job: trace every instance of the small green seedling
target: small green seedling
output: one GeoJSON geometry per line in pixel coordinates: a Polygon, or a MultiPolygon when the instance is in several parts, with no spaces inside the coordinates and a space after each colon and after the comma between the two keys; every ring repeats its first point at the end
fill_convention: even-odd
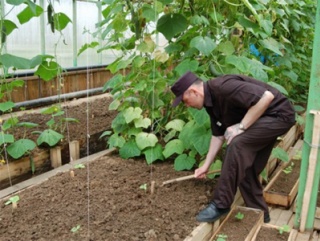
{"type": "Polygon", "coordinates": [[[286,174],[290,174],[292,172],[294,165],[293,161],[291,164],[292,165],[290,165],[283,170],[284,173],[286,174]]]}
{"type": "Polygon", "coordinates": [[[217,241],[226,241],[228,236],[224,234],[221,234],[217,235],[217,241]]]}
{"type": "Polygon", "coordinates": [[[146,191],[145,192],[147,191],[147,184],[146,183],[141,185],[140,186],[139,188],[146,191]]]}
{"type": "Polygon", "coordinates": [[[72,233],[75,233],[80,229],[81,225],[76,225],[78,226],[73,227],[71,230],[72,233]]]}
{"type": "Polygon", "coordinates": [[[9,199],[5,204],[6,205],[12,204],[13,209],[14,208],[17,208],[17,203],[20,199],[21,198],[17,195],[15,196],[14,196],[10,198],[9,199]]]}
{"type": "Polygon", "coordinates": [[[236,219],[240,221],[244,218],[244,214],[239,211],[235,216],[236,219]]]}
{"type": "Polygon", "coordinates": [[[80,163],[80,164],[75,165],[74,168],[77,169],[81,169],[85,168],[85,165],[80,163]]]}
{"type": "Polygon", "coordinates": [[[280,227],[279,227],[278,231],[280,232],[278,233],[282,235],[284,232],[290,232],[290,226],[288,225],[284,225],[280,227]]]}

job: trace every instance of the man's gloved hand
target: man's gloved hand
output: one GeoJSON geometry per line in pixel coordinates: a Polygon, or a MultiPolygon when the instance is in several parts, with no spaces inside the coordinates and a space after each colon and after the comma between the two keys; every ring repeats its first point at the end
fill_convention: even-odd
{"type": "Polygon", "coordinates": [[[240,123],[233,125],[228,127],[225,132],[224,135],[225,138],[227,142],[227,145],[231,143],[232,139],[236,136],[244,132],[244,130],[241,130],[240,127],[240,123]]]}

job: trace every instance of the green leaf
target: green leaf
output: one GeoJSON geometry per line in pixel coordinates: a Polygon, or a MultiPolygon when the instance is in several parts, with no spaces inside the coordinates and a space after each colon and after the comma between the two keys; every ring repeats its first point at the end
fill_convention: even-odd
{"type": "Polygon", "coordinates": [[[62,13],[57,13],[53,15],[54,23],[54,28],[59,31],[63,30],[68,24],[72,22],[68,16],[66,14],[62,13]]]}
{"type": "Polygon", "coordinates": [[[158,31],[164,35],[167,40],[171,40],[174,36],[181,33],[188,28],[188,24],[187,20],[183,15],[175,13],[173,14],[166,14],[161,17],[160,18],[157,23],[156,29],[158,31]]]}
{"type": "Polygon", "coordinates": [[[5,134],[5,133],[1,131],[0,134],[0,146],[5,143],[13,143],[14,141],[14,136],[11,134],[5,134]]]}
{"type": "Polygon", "coordinates": [[[146,18],[148,22],[149,21],[156,21],[158,15],[154,8],[150,5],[148,4],[144,4],[142,7],[142,17],[146,18]]]}
{"type": "Polygon", "coordinates": [[[206,36],[204,37],[200,36],[196,36],[198,37],[193,38],[190,43],[190,47],[193,47],[197,49],[203,54],[206,56],[209,56],[212,51],[217,47],[216,43],[210,38],[206,36]]]}
{"type": "Polygon", "coordinates": [[[21,69],[30,69],[30,60],[25,58],[23,58],[16,56],[8,54],[4,54],[0,56],[0,62],[4,67],[9,68],[14,67],[12,68],[21,69]]]}
{"type": "Polygon", "coordinates": [[[272,35],[273,25],[271,21],[266,19],[262,19],[262,17],[260,23],[262,27],[268,36],[271,36],[272,35]]]}
{"type": "Polygon", "coordinates": [[[204,108],[200,110],[193,108],[188,108],[188,111],[191,115],[197,124],[200,125],[210,124],[210,120],[208,115],[204,108]]]}
{"type": "Polygon", "coordinates": [[[188,170],[192,169],[196,162],[195,158],[185,155],[187,154],[182,154],[177,157],[174,162],[174,169],[177,171],[188,170]]]}
{"type": "Polygon", "coordinates": [[[61,134],[55,131],[50,129],[45,129],[40,135],[37,140],[37,144],[40,145],[43,143],[47,143],[51,147],[57,144],[60,140],[64,138],[65,137],[61,134]]]}
{"type": "Polygon", "coordinates": [[[135,140],[130,140],[130,141],[125,143],[119,150],[119,153],[122,158],[126,159],[139,156],[141,155],[141,152],[137,145],[134,141],[135,140]]]}
{"type": "Polygon", "coordinates": [[[35,12],[34,11],[30,6],[27,7],[18,14],[17,17],[21,25],[29,21],[31,18],[40,16],[43,12],[43,10],[40,6],[36,5],[35,12]]]}
{"type": "Polygon", "coordinates": [[[286,95],[288,95],[288,93],[286,89],[281,85],[272,81],[269,81],[268,84],[280,91],[282,93],[286,95]]]}
{"type": "Polygon", "coordinates": [[[289,161],[289,157],[286,151],[283,149],[279,147],[275,147],[277,148],[273,148],[271,155],[272,157],[277,158],[284,162],[288,162],[289,161]]]}
{"type": "Polygon", "coordinates": [[[136,119],[140,118],[142,111],[143,110],[139,107],[134,107],[136,108],[130,107],[128,108],[123,111],[123,115],[125,119],[126,123],[130,123],[131,122],[135,119],[136,119]]]}
{"type": "Polygon", "coordinates": [[[166,143],[176,136],[177,131],[172,129],[169,133],[168,132],[164,138],[163,138],[166,143]]]}
{"type": "Polygon", "coordinates": [[[20,139],[16,141],[8,146],[7,150],[10,156],[16,159],[20,158],[21,157],[25,154],[32,150],[36,147],[36,145],[32,140],[26,139],[20,139]]]}
{"type": "Polygon", "coordinates": [[[151,124],[151,119],[147,118],[143,118],[141,115],[139,119],[135,119],[134,122],[136,128],[148,128],[151,124]]]}
{"type": "Polygon", "coordinates": [[[136,136],[136,143],[139,149],[142,150],[146,148],[147,147],[153,147],[158,143],[158,139],[155,134],[142,132],[136,136]]]}
{"type": "Polygon", "coordinates": [[[154,161],[159,160],[163,160],[164,158],[163,153],[162,155],[163,150],[162,146],[158,143],[153,147],[150,147],[146,148],[143,152],[146,158],[146,160],[148,164],[152,164],[154,161]]]}
{"type": "Polygon", "coordinates": [[[269,38],[267,39],[259,40],[259,42],[263,47],[268,49],[275,53],[281,55],[279,56],[283,56],[283,54],[280,49],[284,48],[283,47],[282,44],[278,42],[274,39],[273,38],[269,38]]]}
{"type": "Polygon", "coordinates": [[[22,4],[26,1],[24,0],[6,0],[7,3],[12,5],[17,6],[22,4]]]}
{"type": "Polygon", "coordinates": [[[182,129],[185,124],[185,122],[183,120],[179,119],[175,119],[173,120],[172,120],[166,124],[165,129],[168,130],[172,129],[177,131],[181,131],[182,129]]]}
{"type": "Polygon", "coordinates": [[[53,105],[47,108],[42,109],[40,112],[42,114],[46,114],[50,115],[57,112],[61,110],[61,109],[60,107],[56,105],[53,105]]]}
{"type": "Polygon", "coordinates": [[[9,200],[4,204],[7,205],[8,205],[12,203],[17,203],[20,199],[21,198],[17,195],[9,198],[9,200]]]}
{"type": "Polygon", "coordinates": [[[217,50],[227,56],[230,55],[232,55],[235,51],[235,49],[231,41],[225,41],[227,42],[222,42],[218,45],[217,50]]]}
{"type": "Polygon", "coordinates": [[[117,74],[115,75],[104,84],[103,88],[103,92],[104,92],[109,89],[112,89],[116,87],[120,84],[122,83],[123,79],[123,75],[119,74],[117,74]]]}
{"type": "Polygon", "coordinates": [[[94,42],[89,43],[91,44],[84,44],[79,50],[77,56],[81,56],[79,55],[84,52],[86,50],[90,48],[96,48],[94,47],[99,46],[99,43],[94,41],[94,42]]]}
{"type": "Polygon", "coordinates": [[[54,61],[49,61],[51,62],[45,61],[38,67],[38,68],[34,74],[39,76],[42,79],[46,81],[50,81],[51,80],[59,74],[62,70],[59,64],[54,61]]]}
{"type": "Polygon", "coordinates": [[[195,72],[198,68],[199,64],[200,63],[196,60],[185,59],[179,64],[178,65],[175,69],[180,76],[181,76],[187,72],[188,71],[190,71],[195,72]]]}
{"type": "Polygon", "coordinates": [[[76,225],[78,226],[73,227],[71,230],[72,233],[75,233],[80,229],[81,225],[76,225]]]}
{"type": "Polygon", "coordinates": [[[0,111],[5,112],[10,110],[16,105],[11,101],[6,101],[8,102],[0,103],[0,111]]]}
{"type": "Polygon", "coordinates": [[[189,141],[191,140],[192,143],[200,155],[202,155],[206,154],[209,148],[209,144],[211,139],[211,133],[210,129],[207,129],[203,126],[195,126],[197,127],[193,129],[191,134],[190,137],[189,141]]]}
{"type": "Polygon", "coordinates": [[[110,103],[109,108],[110,111],[115,110],[117,110],[121,103],[119,100],[116,99],[114,100],[110,103]]]}
{"type": "Polygon", "coordinates": [[[191,141],[191,135],[195,125],[195,122],[193,121],[189,121],[184,127],[182,130],[179,135],[179,139],[182,140],[183,144],[186,149],[190,149],[193,145],[191,141]]]}
{"type": "Polygon", "coordinates": [[[39,126],[38,124],[30,122],[20,122],[16,124],[18,125],[16,126],[28,128],[33,128],[39,126]]]}
{"type": "Polygon", "coordinates": [[[84,169],[85,167],[85,165],[81,163],[78,164],[73,167],[76,169],[84,169]]]}
{"type": "Polygon", "coordinates": [[[113,133],[115,134],[111,135],[108,141],[108,142],[110,148],[117,147],[121,147],[119,148],[123,147],[124,143],[125,145],[125,139],[121,136],[118,135],[118,133],[113,133]]]}
{"type": "Polygon", "coordinates": [[[13,30],[18,28],[16,24],[13,22],[9,20],[4,19],[6,20],[3,21],[3,25],[5,28],[5,33],[7,37],[13,30]]]}
{"type": "Polygon", "coordinates": [[[100,135],[99,139],[100,139],[106,136],[110,136],[112,133],[112,131],[105,131],[100,135]]]}
{"type": "Polygon", "coordinates": [[[182,141],[178,139],[174,139],[167,143],[163,152],[164,157],[167,158],[174,154],[174,153],[178,154],[182,154],[184,150],[184,146],[182,141]]]}

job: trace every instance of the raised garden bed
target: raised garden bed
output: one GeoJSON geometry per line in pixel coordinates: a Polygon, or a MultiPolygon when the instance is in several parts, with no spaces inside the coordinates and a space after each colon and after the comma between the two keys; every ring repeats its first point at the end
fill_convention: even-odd
{"type": "MultiPolygon", "coordinates": [[[[271,180],[264,190],[264,195],[265,199],[268,204],[279,205],[287,208],[291,206],[297,194],[300,171],[301,160],[292,159],[292,153],[289,157],[291,157],[290,161],[281,166],[281,167],[271,180]]],[[[295,146],[294,150],[298,149],[298,148],[302,143],[302,141],[298,141],[295,146]]]]}
{"type": "Polygon", "coordinates": [[[256,231],[263,222],[263,211],[255,209],[238,206],[234,206],[223,221],[219,227],[214,233],[210,241],[222,240],[218,238],[223,238],[228,241],[252,241],[252,238],[256,232],[256,231]],[[242,218],[239,218],[239,213],[242,218]]]}
{"type": "MultiPolygon", "coordinates": [[[[70,159],[69,154],[68,142],[78,141],[80,148],[80,157],[85,157],[88,153],[92,154],[105,149],[106,145],[105,140],[99,138],[102,132],[110,128],[113,120],[117,112],[108,110],[108,104],[112,101],[112,97],[108,93],[96,96],[70,101],[62,104],[62,107],[66,114],[65,117],[78,119],[77,123],[70,122],[67,127],[62,130],[56,130],[65,136],[64,140],[60,143],[62,158],[62,164],[68,163],[70,159]]],[[[9,186],[11,181],[14,184],[33,176],[31,169],[29,156],[16,160],[10,159],[9,166],[0,164],[0,190],[9,186]]],[[[47,115],[39,114],[41,108],[32,110],[16,112],[13,115],[17,117],[20,122],[30,122],[40,124],[37,127],[26,130],[20,127],[16,128],[14,133],[15,139],[26,138],[36,141],[37,136],[31,133],[36,130],[43,130],[48,128],[46,122],[52,117],[47,115]]],[[[40,174],[51,169],[49,148],[38,147],[30,154],[33,158],[35,167],[35,174],[40,174]]],[[[11,115],[5,115],[0,118],[5,121],[11,115]]]]}
{"type": "Polygon", "coordinates": [[[195,219],[196,214],[207,204],[215,185],[215,180],[198,180],[194,179],[162,186],[162,182],[176,177],[192,174],[192,172],[176,172],[173,168],[173,163],[167,162],[161,162],[148,166],[144,160],[125,160],[113,155],[108,157],[104,157],[89,164],[83,169],[74,169],[75,177],[71,177],[69,172],[61,173],[38,185],[33,186],[18,193],[20,198],[17,209],[12,209],[11,205],[5,205],[7,198],[0,200],[0,226],[1,240],[148,240],[184,240],[198,224],[195,219]],[[154,194],[150,194],[150,184],[152,180],[156,181],[154,194]]]}
{"type": "Polygon", "coordinates": [[[286,227],[280,227],[273,225],[268,224],[264,224],[260,226],[253,238],[252,241],[287,241],[290,235],[290,230],[286,230],[285,231],[286,227]]]}

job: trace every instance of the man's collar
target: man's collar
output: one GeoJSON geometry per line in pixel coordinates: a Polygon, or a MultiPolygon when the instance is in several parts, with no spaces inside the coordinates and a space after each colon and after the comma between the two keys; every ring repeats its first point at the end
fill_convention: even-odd
{"type": "Polygon", "coordinates": [[[204,82],[203,84],[204,90],[204,107],[212,107],[213,105],[214,98],[213,94],[211,94],[210,90],[209,92],[208,82],[204,82]]]}

